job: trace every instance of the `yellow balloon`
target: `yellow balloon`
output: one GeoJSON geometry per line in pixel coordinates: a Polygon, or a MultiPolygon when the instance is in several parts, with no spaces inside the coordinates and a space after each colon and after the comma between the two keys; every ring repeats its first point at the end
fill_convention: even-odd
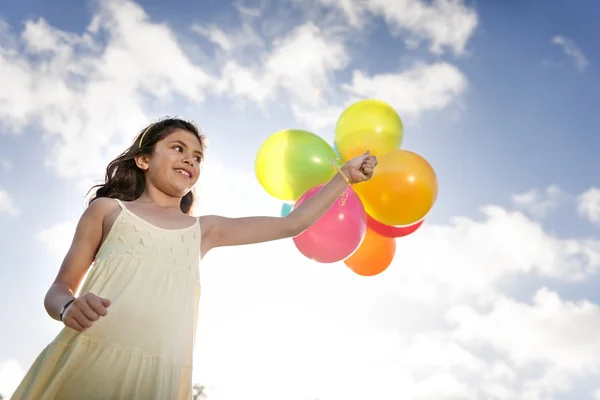
{"type": "Polygon", "coordinates": [[[383,101],[372,99],[365,99],[357,102],[348,107],[341,115],[337,122],[334,141],[335,146],[343,161],[347,161],[368,151],[377,156],[399,148],[403,140],[403,125],[399,116],[393,108],[383,101]]]}
{"type": "Polygon", "coordinates": [[[255,170],[257,178],[264,189],[271,195],[281,200],[288,201],[295,201],[308,190],[316,186],[327,182],[335,175],[336,171],[331,162],[337,157],[331,145],[317,135],[303,130],[287,129],[275,133],[265,140],[259,148],[255,161],[255,170]]]}
{"type": "Polygon", "coordinates": [[[438,195],[438,183],[436,173],[428,162],[418,154],[406,150],[398,149],[378,157],[378,164],[371,180],[354,185],[354,189],[360,197],[367,212],[371,217],[384,224],[394,226],[410,225],[423,219],[433,207],[438,195]]]}

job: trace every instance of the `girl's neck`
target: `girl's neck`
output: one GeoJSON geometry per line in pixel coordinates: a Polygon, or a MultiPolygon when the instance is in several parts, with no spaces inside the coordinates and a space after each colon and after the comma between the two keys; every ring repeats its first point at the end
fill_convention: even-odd
{"type": "Polygon", "coordinates": [[[157,207],[164,209],[180,209],[181,199],[182,198],[169,196],[168,195],[157,190],[148,190],[148,187],[139,198],[134,201],[140,203],[151,204],[157,207]]]}

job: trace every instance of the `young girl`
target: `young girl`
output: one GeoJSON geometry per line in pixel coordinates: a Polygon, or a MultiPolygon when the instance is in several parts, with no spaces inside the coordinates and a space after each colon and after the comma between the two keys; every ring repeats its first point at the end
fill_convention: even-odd
{"type": "Polygon", "coordinates": [[[200,296],[199,261],[212,248],[264,242],[296,236],[308,228],[322,216],[349,184],[371,179],[377,160],[367,153],[347,162],[321,191],[285,217],[228,218],[217,216],[191,217],[191,210],[194,200],[193,188],[199,177],[205,144],[204,138],[193,124],[179,119],[166,119],[145,128],[128,149],[108,165],[104,184],[99,186],[78,224],[71,247],[45,299],[45,307],[51,317],[64,323],[65,327],[38,357],[13,396],[12,400],[31,399],[105,400],[110,399],[192,399],[192,358],[200,296]],[[74,296],[91,263],[94,264],[78,296],[74,296]]]}

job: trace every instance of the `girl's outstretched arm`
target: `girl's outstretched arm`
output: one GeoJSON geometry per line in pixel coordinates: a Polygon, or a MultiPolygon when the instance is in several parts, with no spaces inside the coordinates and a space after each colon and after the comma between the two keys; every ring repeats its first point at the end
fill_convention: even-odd
{"type": "MultiPolygon", "coordinates": [[[[296,236],[306,230],[324,214],[348,186],[345,177],[338,173],[315,195],[304,202],[285,217],[271,217],[267,216],[236,218],[229,218],[217,216],[204,216],[201,220],[203,229],[202,242],[202,257],[210,250],[216,247],[241,245],[258,243],[296,236]]],[[[368,152],[351,160],[342,167],[342,171],[349,179],[351,183],[358,183],[370,179],[377,164],[377,159],[368,152]]]]}

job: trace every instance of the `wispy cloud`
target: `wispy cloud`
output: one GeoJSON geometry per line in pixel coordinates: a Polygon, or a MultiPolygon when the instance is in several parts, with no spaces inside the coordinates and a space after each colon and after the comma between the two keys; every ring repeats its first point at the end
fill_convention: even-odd
{"type": "Polygon", "coordinates": [[[582,72],[588,67],[589,61],[578,46],[576,45],[574,41],[563,36],[557,35],[552,38],[552,43],[561,47],[565,55],[569,57],[573,62],[578,71],[582,72]]]}
{"type": "Polygon", "coordinates": [[[542,192],[536,189],[532,189],[524,193],[513,195],[512,199],[516,206],[520,209],[526,210],[531,216],[538,218],[543,218],[551,211],[557,208],[560,202],[564,200],[568,197],[557,185],[551,185],[542,192]]]}
{"type": "Polygon", "coordinates": [[[24,132],[27,125],[38,122],[50,144],[45,162],[61,175],[69,177],[84,177],[101,172],[109,159],[130,140],[131,134],[150,120],[143,106],[145,99],[151,98],[166,102],[174,96],[180,96],[196,103],[201,102],[211,81],[204,70],[190,60],[177,41],[172,31],[164,25],[152,23],[142,8],[133,2],[111,1],[99,1],[94,17],[83,34],[77,34],[60,30],[50,25],[43,18],[25,21],[23,32],[19,35],[11,34],[6,27],[3,36],[9,39],[0,41],[0,67],[4,81],[0,88],[0,121],[8,130],[18,134],[24,132]],[[44,63],[36,63],[37,57],[44,58],[44,63]],[[18,49],[27,48],[27,54],[18,49]]]}
{"type": "Polygon", "coordinates": [[[600,226],[600,188],[592,187],[578,197],[578,210],[579,214],[587,219],[592,223],[600,226]]]}
{"type": "MultiPolygon", "coordinates": [[[[363,26],[369,15],[383,18],[395,36],[405,37],[406,41],[413,44],[425,41],[429,42],[429,50],[433,53],[439,55],[443,54],[447,48],[452,50],[455,55],[461,55],[465,53],[466,45],[473,34],[478,24],[478,17],[477,12],[462,0],[438,0],[434,1],[414,0],[395,1],[373,0],[354,1],[350,0],[315,0],[323,6],[335,8],[342,12],[351,26],[358,28],[363,26]]],[[[308,7],[312,6],[310,1],[291,0],[304,3],[308,7]]]]}
{"type": "Polygon", "coordinates": [[[15,217],[19,215],[20,211],[16,204],[15,200],[7,191],[0,188],[0,213],[6,213],[10,215],[15,217]]]}

